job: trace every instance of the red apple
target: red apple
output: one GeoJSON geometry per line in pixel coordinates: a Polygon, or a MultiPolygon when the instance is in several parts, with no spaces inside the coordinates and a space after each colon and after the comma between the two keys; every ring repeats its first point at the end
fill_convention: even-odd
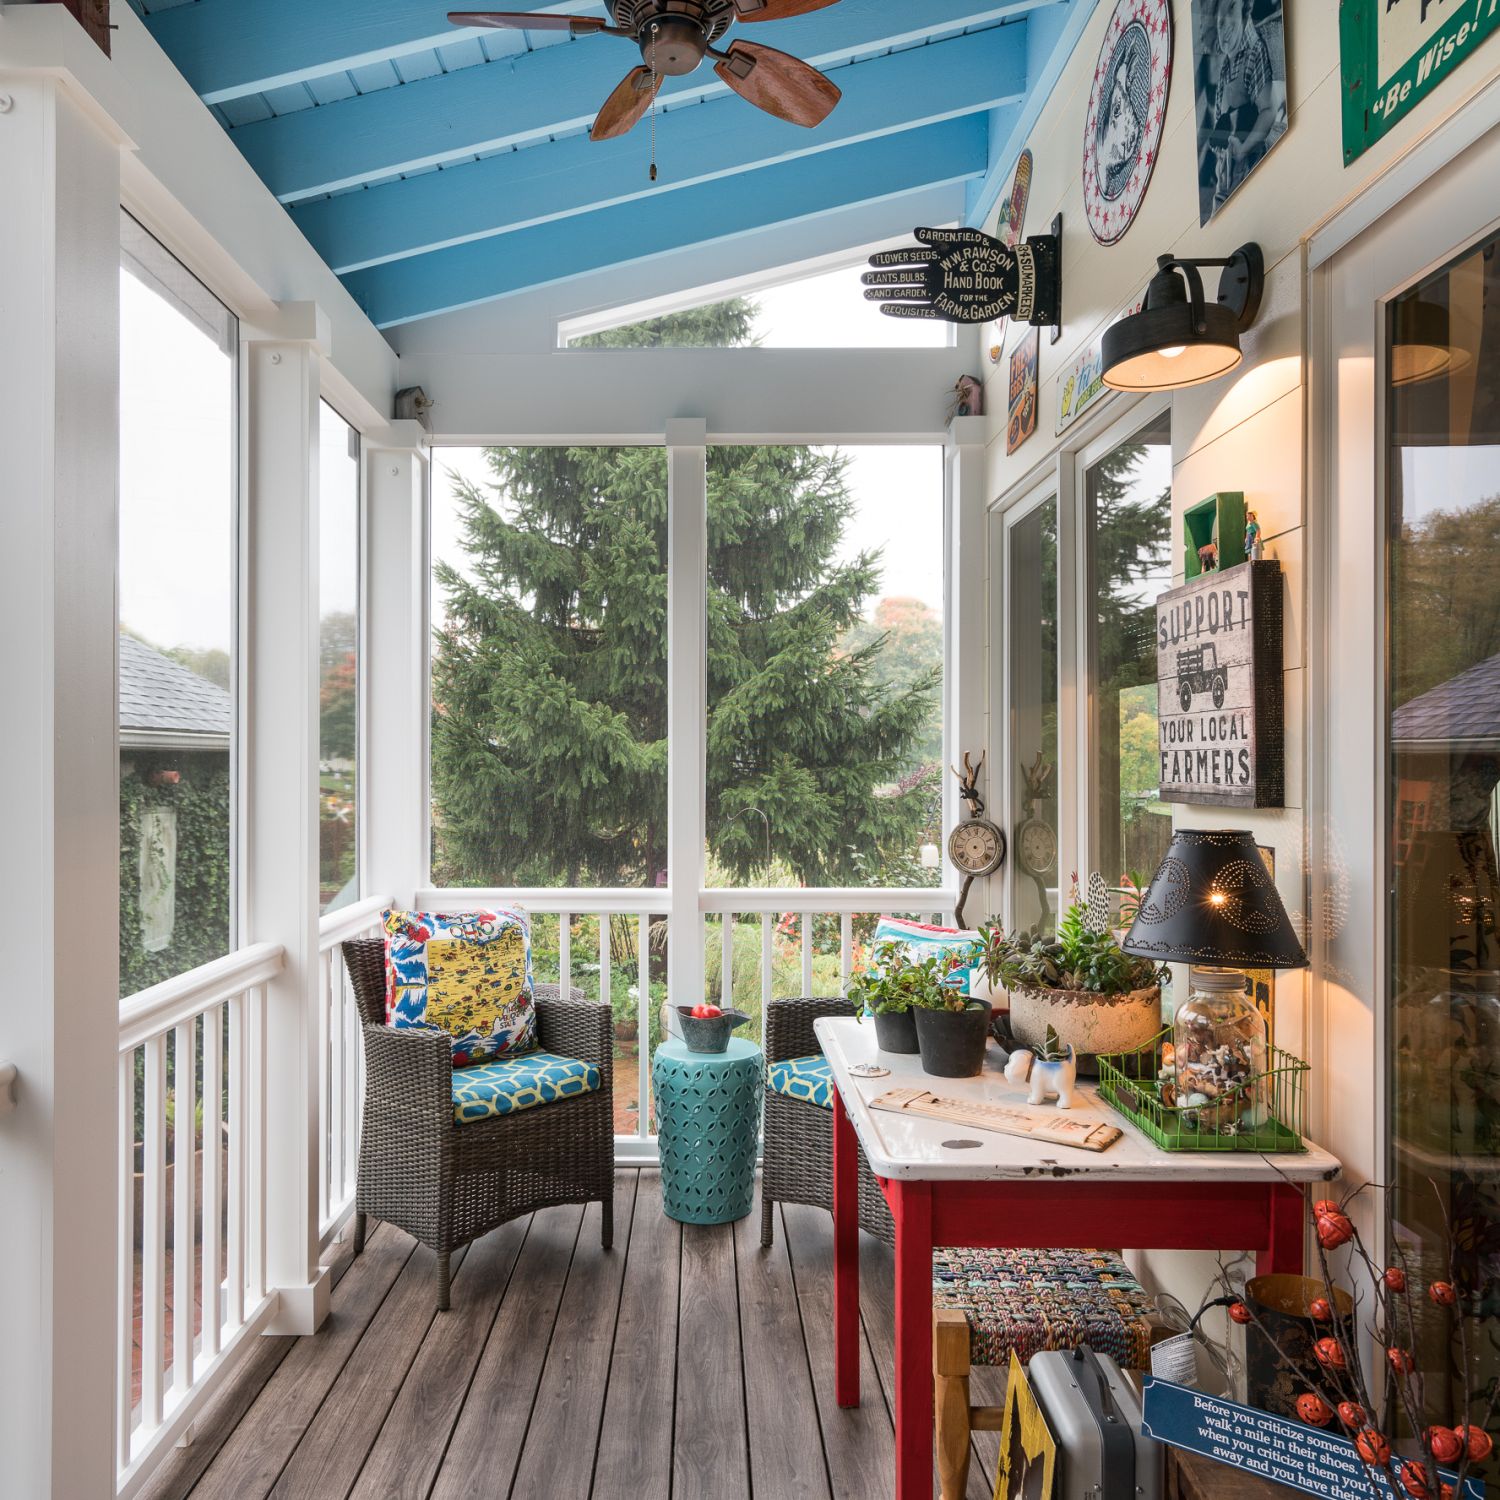
{"type": "Polygon", "coordinates": [[[709,1019],[721,1017],[723,1013],[719,1007],[708,1003],[700,1003],[692,1008],[690,1013],[693,1018],[702,1019],[709,1019]]]}

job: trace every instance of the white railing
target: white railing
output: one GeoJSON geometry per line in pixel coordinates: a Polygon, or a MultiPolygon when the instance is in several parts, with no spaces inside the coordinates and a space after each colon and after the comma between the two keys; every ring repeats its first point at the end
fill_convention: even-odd
{"type": "Polygon", "coordinates": [[[127,1500],[144,1484],[161,1453],[183,1433],[195,1408],[231,1366],[236,1348],[260,1330],[276,1306],[265,1284],[265,985],[282,971],[285,953],[277,944],[257,944],[152,987],[121,1003],[119,1039],[119,1286],[117,1442],[118,1494],[127,1500]],[[135,1327],[137,1277],[139,1281],[139,1343],[135,1327]],[[136,1104],[143,1128],[136,1143],[136,1104]]]}
{"type": "Polygon", "coordinates": [[[318,1111],[320,1244],[325,1245],[340,1232],[353,1211],[363,1093],[363,1055],[359,1017],[340,946],[345,940],[380,934],[382,912],[391,904],[388,897],[372,897],[322,916],[319,927],[318,1010],[319,1042],[318,1111]]]}
{"type": "MultiPolygon", "coordinates": [[[[671,891],[646,889],[427,889],[415,893],[420,910],[462,911],[510,904],[524,907],[534,920],[534,966],[537,982],[577,985],[613,1008],[617,1033],[615,1081],[617,1152],[621,1160],[649,1160],[654,1152],[650,1091],[651,1042],[665,1030],[651,1000],[652,940],[669,933],[675,909],[671,891]],[[622,938],[635,946],[634,1006],[621,1005],[618,988],[631,980],[617,952],[622,938]],[[555,972],[551,953],[553,917],[557,922],[555,972]],[[623,1128],[632,1111],[636,1129],[623,1128]]],[[[705,962],[703,978],[690,996],[666,995],[671,1004],[692,1003],[708,995],[731,999],[748,956],[742,949],[736,961],[735,940],[745,919],[758,920],[758,1004],[747,1002],[760,1015],[771,999],[846,992],[856,956],[856,918],[888,913],[949,922],[957,892],[937,889],[741,889],[699,890],[686,919],[700,922],[705,962]],[[817,920],[826,916],[838,916],[838,961],[835,969],[831,952],[818,953],[817,920]],[[801,963],[787,966],[787,947],[797,944],[801,963]]],[[[759,1018],[742,1035],[759,1040],[759,1018]]]]}

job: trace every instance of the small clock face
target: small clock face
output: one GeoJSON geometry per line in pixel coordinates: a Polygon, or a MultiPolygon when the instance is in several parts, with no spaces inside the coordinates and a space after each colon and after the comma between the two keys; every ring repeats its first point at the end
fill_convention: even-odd
{"type": "Polygon", "coordinates": [[[1035,875],[1045,875],[1051,872],[1055,866],[1057,854],[1057,835],[1050,825],[1038,819],[1028,819],[1018,832],[1017,841],[1018,858],[1027,871],[1035,875]]]}
{"type": "Polygon", "coordinates": [[[967,874],[979,876],[989,874],[1003,862],[1006,852],[1005,836],[997,826],[983,819],[972,819],[955,827],[948,839],[948,856],[958,868],[967,874]]]}

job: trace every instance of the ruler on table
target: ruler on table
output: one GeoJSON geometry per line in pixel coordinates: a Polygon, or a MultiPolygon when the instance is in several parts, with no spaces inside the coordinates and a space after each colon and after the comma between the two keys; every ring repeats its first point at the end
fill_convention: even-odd
{"type": "Polygon", "coordinates": [[[1053,1110],[1043,1114],[1019,1108],[947,1098],[921,1089],[892,1089],[869,1100],[871,1109],[927,1117],[972,1127],[1101,1153],[1120,1139],[1123,1133],[1118,1127],[1093,1121],[1068,1118],[1065,1112],[1053,1110]]]}

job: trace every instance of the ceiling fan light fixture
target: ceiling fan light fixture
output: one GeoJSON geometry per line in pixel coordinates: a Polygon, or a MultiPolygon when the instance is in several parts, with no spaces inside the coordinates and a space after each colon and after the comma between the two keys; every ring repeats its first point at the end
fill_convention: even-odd
{"type": "Polygon", "coordinates": [[[666,16],[650,20],[642,28],[638,40],[643,60],[648,68],[663,76],[676,77],[689,75],[700,66],[706,56],[709,44],[708,37],[700,25],[687,17],[666,16]]]}

